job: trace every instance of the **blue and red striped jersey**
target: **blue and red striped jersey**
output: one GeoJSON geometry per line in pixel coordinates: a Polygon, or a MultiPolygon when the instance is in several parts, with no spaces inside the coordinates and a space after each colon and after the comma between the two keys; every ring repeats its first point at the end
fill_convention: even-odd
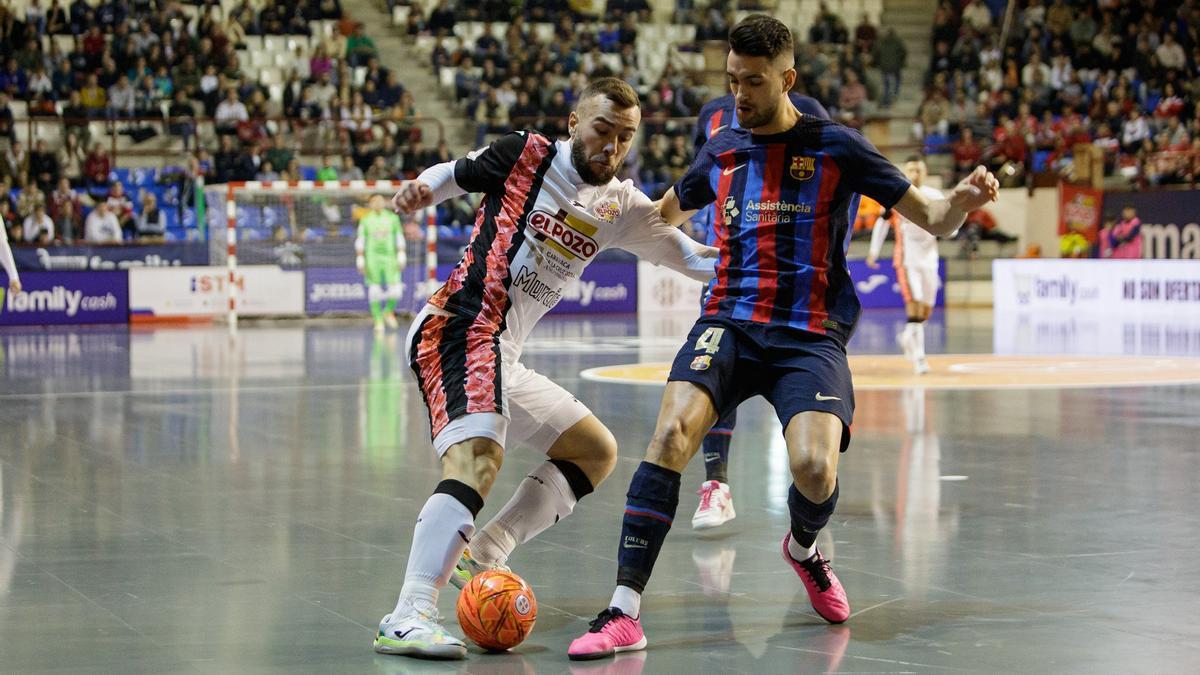
{"type": "Polygon", "coordinates": [[[889,209],[895,205],[910,187],[909,181],[858,132],[834,122],[803,116],[794,128],[776,135],[755,135],[744,129],[723,131],[709,140],[674,189],[684,211],[715,204],[714,243],[720,250],[717,275],[710,286],[704,313],[733,319],[789,326],[835,337],[845,344],[851,335],[861,310],[845,261],[852,229],[848,213],[855,193],[868,195],[889,209]]]}

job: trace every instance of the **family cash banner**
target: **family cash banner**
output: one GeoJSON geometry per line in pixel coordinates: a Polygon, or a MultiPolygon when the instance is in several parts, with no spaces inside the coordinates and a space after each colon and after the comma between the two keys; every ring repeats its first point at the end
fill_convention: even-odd
{"type": "Polygon", "coordinates": [[[37,247],[18,246],[13,248],[14,259],[19,270],[55,271],[116,270],[144,267],[170,267],[207,265],[209,260],[208,244],[204,242],[180,242],[154,245],[124,244],[120,245],[84,245],[37,247]]]}
{"type": "Polygon", "coordinates": [[[994,311],[1047,310],[1078,312],[1104,312],[1115,316],[1151,312],[1173,312],[1184,314],[1200,312],[1200,266],[1193,261],[1177,260],[1046,259],[998,260],[993,261],[994,311]]]}
{"type": "Polygon", "coordinates": [[[0,272],[0,325],[58,325],[112,323],[126,323],[128,319],[128,273],[124,271],[106,272],[28,272],[21,274],[22,292],[14,294],[9,292],[7,276],[0,272]]]}

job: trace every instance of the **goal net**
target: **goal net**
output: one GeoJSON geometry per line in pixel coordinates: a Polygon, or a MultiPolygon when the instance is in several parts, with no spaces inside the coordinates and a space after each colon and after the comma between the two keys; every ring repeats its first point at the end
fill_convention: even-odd
{"type": "MultiPolygon", "coordinates": [[[[276,181],[235,183],[205,188],[207,211],[204,218],[210,244],[210,265],[227,269],[226,285],[229,296],[228,320],[234,325],[239,317],[256,315],[245,277],[250,266],[268,266],[290,272],[303,272],[305,289],[304,312],[308,316],[368,312],[368,297],[374,297],[356,266],[355,241],[359,222],[369,211],[368,203],[373,195],[383,196],[388,208],[399,183],[387,181],[276,181]],[[245,302],[239,302],[239,294],[246,294],[245,302]]],[[[435,289],[437,228],[434,208],[419,213],[401,217],[405,238],[407,265],[402,271],[397,313],[415,314],[435,289]]]]}

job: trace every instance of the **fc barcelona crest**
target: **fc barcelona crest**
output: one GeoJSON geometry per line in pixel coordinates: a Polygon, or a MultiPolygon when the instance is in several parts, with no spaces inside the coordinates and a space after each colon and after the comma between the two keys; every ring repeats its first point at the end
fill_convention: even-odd
{"type": "Polygon", "coordinates": [[[792,178],[798,181],[805,181],[811,178],[815,175],[815,158],[804,156],[797,156],[793,158],[789,169],[789,173],[792,178]]]}
{"type": "Polygon", "coordinates": [[[706,370],[710,367],[712,359],[711,355],[701,355],[695,357],[691,363],[690,368],[696,371],[702,371],[706,370]]]}

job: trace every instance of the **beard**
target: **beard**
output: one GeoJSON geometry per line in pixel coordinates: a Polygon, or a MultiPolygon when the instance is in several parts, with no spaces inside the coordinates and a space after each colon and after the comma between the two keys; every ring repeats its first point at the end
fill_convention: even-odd
{"type": "Polygon", "coordinates": [[[738,123],[743,129],[755,129],[766,125],[772,120],[772,113],[756,108],[743,117],[739,111],[735,112],[738,123]]]}
{"type": "Polygon", "coordinates": [[[589,161],[585,148],[581,140],[577,137],[571,142],[571,158],[574,167],[584,182],[594,186],[602,186],[610,182],[615,176],[616,170],[606,165],[602,171],[597,171],[593,164],[589,161]]]}

